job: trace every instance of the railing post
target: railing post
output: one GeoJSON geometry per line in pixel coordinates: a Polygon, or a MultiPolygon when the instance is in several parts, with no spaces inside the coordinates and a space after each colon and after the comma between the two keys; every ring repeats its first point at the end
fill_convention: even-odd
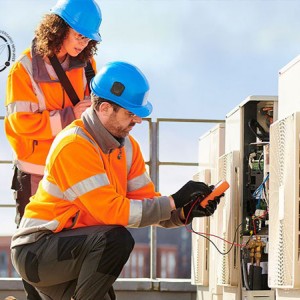
{"type": "MultiPolygon", "coordinates": [[[[159,159],[158,155],[159,151],[158,138],[158,123],[151,120],[149,125],[150,127],[150,162],[149,167],[150,176],[157,190],[158,190],[159,186],[159,159]]],[[[156,226],[151,226],[150,229],[150,278],[153,280],[157,278],[157,230],[156,226]]]]}

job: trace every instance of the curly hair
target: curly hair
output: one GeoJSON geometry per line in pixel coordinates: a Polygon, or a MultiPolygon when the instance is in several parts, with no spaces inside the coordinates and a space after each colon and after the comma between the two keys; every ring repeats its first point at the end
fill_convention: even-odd
{"type": "MultiPolygon", "coordinates": [[[[69,33],[70,27],[60,16],[53,14],[46,14],[43,18],[41,22],[38,26],[35,31],[35,49],[37,53],[43,57],[46,56],[50,56],[50,57],[59,52],[62,46],[63,42],[67,37],[69,33]]],[[[83,62],[87,61],[95,54],[97,50],[97,46],[98,42],[91,39],[88,44],[80,54],[76,57],[83,62]]]]}

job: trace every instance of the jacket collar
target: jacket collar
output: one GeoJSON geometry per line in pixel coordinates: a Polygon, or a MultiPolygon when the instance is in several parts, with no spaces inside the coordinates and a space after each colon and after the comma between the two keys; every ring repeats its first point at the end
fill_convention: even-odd
{"type": "Polygon", "coordinates": [[[106,129],[101,122],[98,117],[96,113],[92,108],[93,107],[89,107],[82,115],[82,119],[85,127],[86,129],[91,135],[95,140],[103,152],[107,154],[111,152],[115,149],[120,148],[124,146],[125,139],[123,138],[116,138],[108,131],[106,129]]]}
{"type": "MultiPolygon", "coordinates": [[[[42,56],[38,55],[35,50],[35,38],[32,42],[31,48],[32,66],[33,77],[36,82],[48,82],[59,81],[58,79],[56,80],[51,80],[51,79],[46,69],[45,62],[42,57],[42,56]]],[[[86,66],[86,63],[83,62],[74,57],[69,56],[69,65],[66,71],[77,68],[81,68],[86,66]]]]}

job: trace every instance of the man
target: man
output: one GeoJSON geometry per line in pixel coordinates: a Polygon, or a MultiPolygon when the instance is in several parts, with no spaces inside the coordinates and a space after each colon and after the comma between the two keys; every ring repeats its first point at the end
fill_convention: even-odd
{"type": "Polygon", "coordinates": [[[108,292],[111,299],[115,299],[112,286],[119,275],[133,248],[135,242],[125,227],[142,227],[152,225],[158,225],[168,228],[185,225],[187,215],[190,222],[194,216],[209,216],[214,212],[219,202],[219,198],[209,202],[205,209],[194,203],[210,193],[211,189],[205,183],[190,181],[171,196],[162,196],[156,191],[152,182],[147,173],[139,145],[129,133],[135,125],[142,122],[142,117],[148,116],[152,110],[152,105],[147,99],[149,88],[147,80],[141,71],[133,65],[123,62],[112,62],[103,67],[91,82],[92,98],[92,106],[85,111],[80,120],[75,121],[57,135],[52,145],[46,162],[45,173],[36,193],[27,206],[19,228],[12,239],[12,262],[22,278],[34,285],[46,299],[106,299],[108,292]]]}

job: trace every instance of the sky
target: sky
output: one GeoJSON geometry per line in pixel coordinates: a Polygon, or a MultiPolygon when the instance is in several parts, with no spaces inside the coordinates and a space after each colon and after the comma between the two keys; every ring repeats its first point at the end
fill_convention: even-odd
{"type": "MultiPolygon", "coordinates": [[[[224,119],[229,112],[250,95],[278,95],[278,72],[300,53],[300,1],[278,0],[150,0],[97,0],[102,12],[103,19],[100,30],[102,41],[98,48],[96,59],[98,70],[106,62],[120,60],[129,62],[140,68],[147,78],[150,85],[149,101],[153,104],[152,120],[159,118],[206,119],[224,119]]],[[[41,18],[57,2],[53,0],[0,0],[0,29],[11,36],[15,49],[16,58],[29,46],[35,29],[41,18]]],[[[193,124],[188,126],[181,124],[167,124],[162,126],[160,150],[162,160],[179,160],[196,162],[198,155],[198,140],[212,125],[201,126],[193,124]]],[[[12,172],[12,165],[0,165],[0,204],[14,204],[10,187],[12,172]]],[[[191,175],[194,169],[189,173],[172,171],[165,173],[160,191],[167,194],[176,191],[191,175]]],[[[5,220],[7,226],[0,228],[0,235],[12,234],[14,227],[13,222],[14,208],[0,210],[1,220],[5,220]]],[[[3,131],[3,122],[0,120],[0,160],[9,160],[13,157],[3,131]]],[[[8,68],[0,73],[0,116],[4,115],[5,84],[8,73],[8,68]]],[[[147,139],[143,125],[134,130],[146,156],[150,155],[147,151],[147,139]]]]}

